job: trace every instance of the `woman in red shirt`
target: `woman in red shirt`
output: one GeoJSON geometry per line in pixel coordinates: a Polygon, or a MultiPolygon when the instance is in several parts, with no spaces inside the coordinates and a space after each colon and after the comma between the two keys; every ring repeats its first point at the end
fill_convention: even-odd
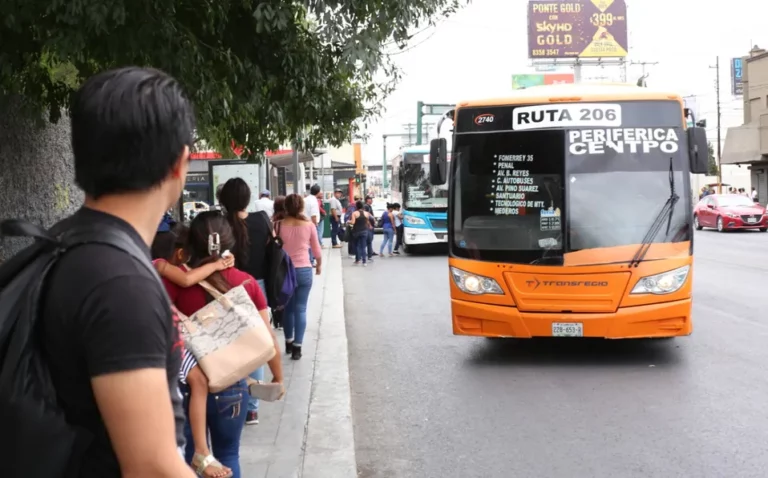
{"type": "MultiPolygon", "coordinates": [[[[213,453],[221,463],[232,470],[234,478],[240,478],[239,454],[241,434],[245,423],[249,394],[247,385],[244,379],[225,390],[208,396],[207,421],[213,453]]],[[[235,242],[231,227],[226,219],[220,212],[211,211],[198,214],[190,226],[187,249],[189,259],[188,263],[191,268],[196,268],[219,259],[219,254],[234,248],[235,242]],[[210,250],[211,239],[214,234],[218,235],[219,250],[210,250]]],[[[261,318],[270,331],[267,302],[256,281],[252,276],[235,268],[229,268],[212,274],[205,280],[222,293],[241,285],[245,288],[259,312],[261,318]]],[[[170,298],[179,311],[188,316],[193,314],[212,300],[206,291],[198,284],[188,288],[181,288],[164,280],[170,298]]],[[[280,352],[276,338],[273,332],[273,338],[276,354],[268,363],[273,376],[273,382],[279,383],[283,381],[280,352]]],[[[191,462],[194,452],[194,443],[187,423],[186,429],[187,445],[186,451],[187,459],[191,462]]],[[[189,398],[185,396],[185,409],[189,398]]]]}

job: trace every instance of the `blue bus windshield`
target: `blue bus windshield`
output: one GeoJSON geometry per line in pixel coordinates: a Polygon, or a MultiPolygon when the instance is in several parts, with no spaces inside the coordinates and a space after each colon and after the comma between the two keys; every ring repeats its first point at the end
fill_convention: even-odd
{"type": "Polygon", "coordinates": [[[405,209],[447,209],[448,205],[448,190],[449,180],[444,185],[436,186],[431,185],[429,181],[429,171],[428,154],[417,153],[419,154],[406,154],[404,158],[403,171],[403,180],[402,189],[405,209]]]}

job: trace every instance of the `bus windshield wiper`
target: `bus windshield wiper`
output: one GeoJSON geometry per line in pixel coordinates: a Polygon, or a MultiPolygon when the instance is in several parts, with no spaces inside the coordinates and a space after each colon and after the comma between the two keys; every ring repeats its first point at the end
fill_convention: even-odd
{"type": "Polygon", "coordinates": [[[656,236],[661,229],[666,215],[667,219],[667,227],[666,234],[668,237],[674,212],[674,206],[680,198],[676,193],[673,164],[673,158],[670,156],[669,175],[670,195],[661,210],[655,218],[645,236],[640,246],[629,263],[629,267],[637,267],[644,258],[650,248],[653,241],[656,236]]]}

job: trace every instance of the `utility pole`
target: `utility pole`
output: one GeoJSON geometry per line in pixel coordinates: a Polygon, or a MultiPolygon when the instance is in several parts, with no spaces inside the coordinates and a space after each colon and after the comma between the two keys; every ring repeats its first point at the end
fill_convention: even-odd
{"type": "Polygon", "coordinates": [[[718,194],[722,194],[722,180],[721,157],[721,110],[720,87],[720,76],[719,55],[716,59],[716,65],[709,68],[714,68],[716,72],[715,87],[716,95],[717,121],[716,119],[717,127],[717,146],[716,150],[717,154],[718,180],[718,194]]]}

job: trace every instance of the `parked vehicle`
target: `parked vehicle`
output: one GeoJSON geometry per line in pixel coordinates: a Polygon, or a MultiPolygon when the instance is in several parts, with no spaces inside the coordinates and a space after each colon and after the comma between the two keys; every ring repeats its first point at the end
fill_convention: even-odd
{"type": "Polygon", "coordinates": [[[714,194],[702,198],[694,208],[694,225],[698,231],[706,227],[715,228],[720,232],[741,229],[757,229],[762,232],[768,231],[768,217],[766,213],[766,208],[754,202],[746,196],[731,194],[714,194]]]}

